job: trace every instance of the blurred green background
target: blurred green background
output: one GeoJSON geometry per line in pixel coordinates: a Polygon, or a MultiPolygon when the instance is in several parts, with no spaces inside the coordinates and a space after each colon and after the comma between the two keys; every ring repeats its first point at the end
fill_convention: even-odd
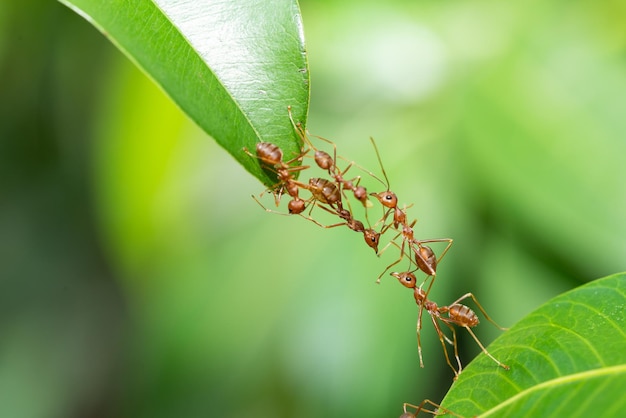
{"type": "MultiPolygon", "coordinates": [[[[0,4],[0,416],[16,418],[95,417],[280,417],[399,416],[403,402],[440,401],[452,378],[430,323],[423,328],[425,369],[419,367],[415,338],[416,306],[411,294],[388,276],[375,286],[376,275],[397,256],[392,249],[378,260],[357,235],[345,228],[324,230],[300,218],[266,214],[250,197],[264,189],[176,108],[169,99],[86,21],[54,1],[27,0],[0,4]]],[[[432,299],[444,305],[471,290],[499,323],[509,326],[551,297],[590,280],[625,269],[626,203],[626,3],[618,1],[593,2],[381,1],[301,1],[313,84],[309,130],[337,142],[340,153],[381,175],[368,136],[375,137],[393,189],[407,205],[420,238],[452,237],[456,242],[441,265],[432,299]]],[[[486,344],[500,333],[485,320],[476,332],[486,344]]],[[[462,357],[467,364],[479,349],[464,335],[462,357]]],[[[367,178],[371,190],[384,187],[367,178]]]]}

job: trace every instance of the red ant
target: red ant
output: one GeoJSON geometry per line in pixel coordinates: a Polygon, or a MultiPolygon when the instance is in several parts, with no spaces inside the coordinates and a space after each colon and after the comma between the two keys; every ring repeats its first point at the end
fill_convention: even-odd
{"type": "Polygon", "coordinates": [[[463,418],[462,416],[455,413],[447,409],[443,408],[439,405],[433,402],[428,399],[426,399],[417,406],[409,403],[403,403],[403,409],[404,413],[399,418],[416,418],[421,412],[425,412],[434,415],[442,415],[449,414],[453,416],[463,418]],[[435,410],[426,409],[425,406],[427,405],[434,406],[435,410]],[[408,412],[407,407],[415,409],[415,412],[408,412]]]}
{"type": "MultiPolygon", "coordinates": [[[[452,368],[456,379],[462,370],[462,365],[458,353],[455,325],[465,328],[476,342],[484,353],[501,367],[508,371],[509,367],[492,356],[479,340],[471,329],[479,324],[478,316],[467,306],[460,304],[464,299],[471,298],[475,303],[487,320],[503,331],[507,329],[500,326],[491,319],[477,299],[472,293],[466,293],[451,304],[447,306],[439,306],[434,302],[426,298],[434,281],[431,281],[428,291],[424,291],[421,286],[416,286],[416,276],[411,272],[394,272],[390,274],[398,280],[403,286],[414,289],[414,297],[416,302],[420,308],[424,307],[431,317],[432,322],[441,342],[448,365],[452,368]],[[454,353],[458,366],[458,371],[451,363],[445,343],[446,341],[454,347],[454,353]],[[438,320],[444,323],[452,332],[453,337],[452,341],[443,333],[439,324],[438,320]]],[[[421,342],[421,314],[418,318],[417,328],[418,350],[420,362],[420,367],[424,367],[422,355],[421,342]]]]}
{"type": "MultiPolygon", "coordinates": [[[[283,190],[285,190],[292,198],[288,205],[289,214],[300,214],[306,209],[306,202],[299,198],[299,189],[308,187],[306,185],[295,180],[293,173],[309,168],[309,166],[290,166],[294,161],[300,161],[309,150],[303,150],[299,155],[288,161],[283,161],[283,152],[281,148],[274,144],[267,142],[260,142],[256,144],[256,156],[249,152],[247,148],[243,148],[244,152],[251,156],[259,159],[265,165],[276,172],[279,182],[274,185],[270,189],[274,195],[276,205],[279,205],[283,190]]],[[[253,196],[254,199],[267,211],[271,211],[267,209],[253,196]]]]}

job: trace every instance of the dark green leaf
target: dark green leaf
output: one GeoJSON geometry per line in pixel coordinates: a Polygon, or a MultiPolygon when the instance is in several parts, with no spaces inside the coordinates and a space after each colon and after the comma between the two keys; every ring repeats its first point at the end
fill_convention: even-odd
{"type": "MultiPolygon", "coordinates": [[[[255,142],[266,141],[274,143],[282,148],[286,157],[297,155],[301,142],[293,130],[286,108],[292,106],[295,119],[305,123],[309,91],[308,74],[300,12],[296,0],[241,0],[214,2],[187,0],[170,1],[162,0],[60,0],[92,23],[161,87],[190,117],[238,160],[243,166],[266,184],[271,185],[275,181],[261,169],[257,160],[246,155],[241,148],[246,147],[254,152],[255,142]]],[[[159,124],[159,115],[154,115],[154,123],[159,124]]]]}

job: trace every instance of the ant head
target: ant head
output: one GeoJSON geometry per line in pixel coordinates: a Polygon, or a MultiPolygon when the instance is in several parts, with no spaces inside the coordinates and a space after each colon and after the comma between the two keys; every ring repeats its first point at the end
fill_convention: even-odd
{"type": "Polygon", "coordinates": [[[436,275],[437,259],[433,251],[430,247],[426,246],[419,246],[419,248],[414,252],[415,256],[415,260],[420,270],[430,276],[436,275]]]}
{"type": "Polygon", "coordinates": [[[397,207],[397,203],[398,201],[397,197],[394,192],[388,191],[384,191],[386,192],[376,193],[372,193],[369,195],[376,197],[380,203],[384,206],[388,208],[393,208],[397,207]]]}
{"type": "Polygon", "coordinates": [[[409,272],[391,272],[393,273],[389,273],[394,277],[399,280],[400,283],[404,286],[408,288],[415,288],[416,286],[416,277],[413,273],[409,272]]]}
{"type": "Polygon", "coordinates": [[[363,231],[364,233],[364,237],[365,241],[369,247],[371,247],[377,253],[378,253],[378,249],[379,239],[380,233],[379,233],[372,229],[367,229],[363,231]]]}

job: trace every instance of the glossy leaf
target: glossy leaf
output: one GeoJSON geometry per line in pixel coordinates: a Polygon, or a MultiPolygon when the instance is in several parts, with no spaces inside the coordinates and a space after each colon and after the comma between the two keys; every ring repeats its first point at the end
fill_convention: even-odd
{"type": "Polygon", "coordinates": [[[626,400],[623,393],[626,382],[626,274],[617,274],[588,284],[554,298],[526,317],[490,345],[487,350],[512,368],[508,371],[499,368],[483,353],[463,371],[443,401],[442,406],[463,416],[552,417],[612,417],[623,416],[626,400]]]}
{"type": "MultiPolygon", "coordinates": [[[[249,171],[268,185],[275,183],[271,175],[261,170],[258,161],[243,152],[243,146],[254,152],[255,142],[268,141],[282,147],[286,157],[298,154],[301,142],[294,131],[286,107],[292,106],[295,119],[305,123],[309,91],[308,72],[300,13],[297,2],[293,0],[237,0],[225,2],[186,0],[59,0],[91,22],[149,76],[201,127],[229,152],[249,171]]],[[[160,115],[154,115],[154,123],[158,125],[160,115]]],[[[146,147],[151,139],[146,138],[146,147]]]]}

